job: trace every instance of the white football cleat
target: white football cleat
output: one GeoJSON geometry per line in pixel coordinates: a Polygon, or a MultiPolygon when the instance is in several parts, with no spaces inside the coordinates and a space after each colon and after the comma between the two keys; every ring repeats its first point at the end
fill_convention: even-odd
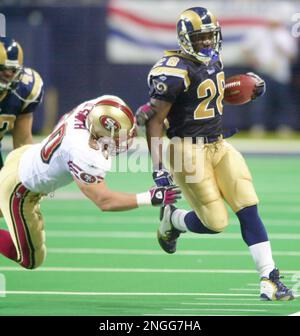
{"type": "Polygon", "coordinates": [[[277,268],[274,268],[270,273],[268,278],[266,277],[262,277],[260,283],[260,296],[261,300],[270,301],[279,301],[277,300],[284,301],[293,300],[294,296],[292,290],[286,287],[280,280],[281,277],[277,268]]]}
{"type": "Polygon", "coordinates": [[[181,231],[175,228],[172,223],[171,221],[171,217],[173,213],[177,208],[173,205],[167,205],[161,208],[160,217],[160,225],[157,234],[158,241],[162,249],[167,253],[172,254],[176,252],[176,248],[177,240],[181,233],[183,233],[186,231],[181,231]]]}

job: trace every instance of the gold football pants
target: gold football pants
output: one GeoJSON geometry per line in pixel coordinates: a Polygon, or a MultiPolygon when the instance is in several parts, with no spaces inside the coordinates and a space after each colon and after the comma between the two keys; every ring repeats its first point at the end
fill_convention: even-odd
{"type": "Polygon", "coordinates": [[[17,262],[23,267],[29,269],[34,269],[41,265],[45,258],[46,254],[45,240],[44,223],[40,210],[39,201],[43,195],[32,192],[25,187],[20,181],[18,171],[20,159],[24,152],[31,145],[26,145],[13,151],[8,155],[3,168],[0,172],[0,207],[16,249],[18,258],[17,262]]]}
{"type": "Polygon", "coordinates": [[[220,140],[214,143],[201,145],[191,143],[187,144],[183,140],[168,146],[168,151],[170,167],[176,182],[180,187],[186,199],[201,221],[208,229],[218,232],[223,231],[228,224],[228,213],[223,200],[227,202],[235,213],[244,208],[258,203],[258,199],[252,182],[252,178],[246,163],[241,154],[231,145],[224,140],[220,140]],[[197,176],[201,176],[194,181],[191,181],[191,176],[197,176]],[[191,162],[188,166],[188,172],[185,166],[187,159],[191,162]],[[177,169],[178,163],[181,159],[181,169],[177,169]]]}

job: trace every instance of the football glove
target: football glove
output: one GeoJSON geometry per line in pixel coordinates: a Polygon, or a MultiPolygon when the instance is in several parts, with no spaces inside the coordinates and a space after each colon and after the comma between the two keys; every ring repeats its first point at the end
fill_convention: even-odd
{"type": "Polygon", "coordinates": [[[135,115],[137,122],[138,126],[143,126],[152,118],[155,113],[155,112],[152,108],[150,103],[149,102],[143,105],[138,108],[135,115]]]}
{"type": "Polygon", "coordinates": [[[255,89],[251,98],[253,100],[260,96],[264,95],[266,91],[266,84],[264,80],[256,74],[252,72],[249,72],[246,74],[256,79],[257,82],[256,85],[255,89]]]}
{"type": "Polygon", "coordinates": [[[163,169],[158,170],[154,170],[154,171],[152,174],[153,179],[156,185],[159,186],[167,186],[174,185],[174,182],[172,177],[169,171],[163,168],[163,169]]]}
{"type": "Polygon", "coordinates": [[[177,200],[181,198],[180,193],[181,195],[181,192],[178,186],[174,185],[170,186],[166,186],[158,187],[157,186],[153,187],[148,191],[150,191],[151,199],[151,204],[154,206],[158,206],[162,207],[169,204],[173,204],[177,202],[177,200]]]}

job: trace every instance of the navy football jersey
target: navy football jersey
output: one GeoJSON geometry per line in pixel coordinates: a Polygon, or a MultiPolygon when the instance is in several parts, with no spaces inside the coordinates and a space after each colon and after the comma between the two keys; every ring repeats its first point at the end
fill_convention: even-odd
{"type": "MultiPolygon", "coordinates": [[[[5,133],[12,130],[16,119],[19,115],[33,112],[42,99],[43,93],[43,82],[39,74],[35,71],[29,68],[24,68],[21,75],[20,82],[16,85],[15,92],[9,91],[11,90],[0,92],[0,142],[3,137],[5,133]]],[[[0,169],[2,165],[1,162],[1,151],[0,154],[0,169]]],[[[1,142],[0,143],[0,151],[1,149],[1,142]]]]}
{"type": "Polygon", "coordinates": [[[170,139],[175,136],[181,137],[216,136],[222,134],[222,115],[223,107],[222,103],[224,94],[225,81],[222,62],[219,58],[213,59],[208,66],[199,62],[187,55],[183,54],[179,51],[166,51],[165,56],[156,63],[151,70],[148,77],[148,83],[150,90],[150,97],[166,101],[171,102],[172,106],[167,118],[169,126],[167,130],[167,135],[170,139]]]}

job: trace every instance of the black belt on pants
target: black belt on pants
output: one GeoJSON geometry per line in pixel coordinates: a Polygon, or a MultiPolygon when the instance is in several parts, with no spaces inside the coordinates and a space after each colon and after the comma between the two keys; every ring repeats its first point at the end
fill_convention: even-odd
{"type": "Polygon", "coordinates": [[[206,144],[212,143],[218,141],[222,139],[228,138],[232,136],[238,132],[238,129],[236,128],[224,132],[218,135],[210,136],[206,136],[192,137],[192,143],[195,144],[197,143],[197,139],[201,138],[202,140],[203,138],[203,143],[206,144]]]}

